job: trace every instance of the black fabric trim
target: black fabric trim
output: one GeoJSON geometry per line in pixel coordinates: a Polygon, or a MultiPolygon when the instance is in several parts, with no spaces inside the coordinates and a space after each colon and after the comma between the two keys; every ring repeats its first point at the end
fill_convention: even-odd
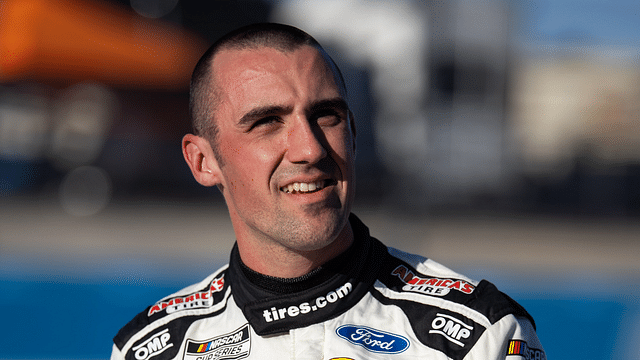
{"type": "Polygon", "coordinates": [[[122,349],[126,343],[132,336],[134,334],[140,331],[150,323],[147,314],[151,306],[149,306],[143,311],[139,313],[129,322],[125,326],[121,328],[113,339],[115,345],[120,349],[122,349]]]}
{"type": "MultiPolygon", "coordinates": [[[[219,315],[226,310],[226,306],[221,309],[213,313],[201,315],[190,315],[177,318],[158,328],[146,335],[141,339],[135,342],[123,356],[125,360],[136,360],[134,348],[155,336],[160,332],[167,331],[170,335],[168,342],[172,343],[172,346],[167,348],[166,350],[159,354],[155,355],[150,354],[154,360],[169,360],[174,358],[177,356],[185,337],[186,332],[191,325],[198,320],[219,315]]],[[[123,344],[118,348],[122,349],[123,344]]]]}
{"type": "Polygon", "coordinates": [[[419,341],[426,346],[432,348],[441,352],[451,359],[460,360],[464,358],[486,329],[485,327],[462,315],[434,306],[418,303],[408,300],[394,299],[390,299],[386,297],[376,289],[371,289],[371,295],[384,305],[394,305],[400,308],[406,315],[406,317],[419,341]],[[431,330],[444,330],[451,323],[453,328],[457,326],[457,330],[451,331],[453,340],[449,340],[448,337],[438,333],[430,333],[431,330]],[[450,318],[454,318],[472,328],[467,338],[460,332],[467,328],[450,318]],[[439,324],[443,324],[443,326],[434,328],[434,323],[439,324]],[[460,342],[461,346],[453,341],[460,342]]]}
{"type": "Polygon", "coordinates": [[[516,316],[524,317],[528,319],[532,325],[534,330],[537,331],[536,323],[535,322],[533,316],[528,313],[525,308],[505,293],[501,294],[508,300],[515,310],[513,313],[516,316]]]}
{"type": "Polygon", "coordinates": [[[536,327],[533,317],[523,307],[510,297],[498,290],[496,286],[488,281],[482,280],[478,285],[474,299],[465,304],[471,308],[478,311],[486,316],[490,320],[492,324],[498,321],[507,315],[512,314],[516,316],[527,318],[531,323],[535,331],[536,327]]]}
{"type": "Polygon", "coordinates": [[[270,293],[283,295],[297,293],[320,285],[328,280],[338,272],[349,273],[349,267],[355,267],[363,265],[351,262],[351,259],[357,256],[357,251],[362,250],[354,243],[344,252],[320,267],[302,276],[294,278],[280,278],[266,275],[256,272],[245,265],[239,255],[237,244],[234,245],[231,256],[231,263],[238,263],[244,275],[250,283],[270,293]]]}
{"type": "Polygon", "coordinates": [[[276,278],[267,278],[253,274],[248,278],[242,268],[237,250],[232,252],[227,278],[232,287],[234,299],[258,335],[265,335],[278,333],[320,322],[339,316],[358,302],[369,290],[377,278],[378,272],[370,269],[379,269],[379,265],[387,253],[386,246],[369,236],[368,228],[352,213],[350,221],[354,234],[354,244],[341,255],[323,265],[318,272],[291,285],[276,278]],[[258,284],[251,282],[250,279],[259,278],[258,284]],[[283,289],[296,291],[283,293],[283,289]]]}
{"type": "MultiPolygon", "coordinates": [[[[250,282],[263,289],[274,294],[288,294],[298,292],[315,285],[318,285],[327,280],[331,274],[326,274],[327,276],[321,276],[322,270],[321,268],[316,269],[312,272],[296,278],[279,278],[261,274],[249,268],[239,259],[242,271],[244,275],[250,282]]],[[[237,247],[235,245],[232,251],[236,253],[238,252],[237,247]]]]}

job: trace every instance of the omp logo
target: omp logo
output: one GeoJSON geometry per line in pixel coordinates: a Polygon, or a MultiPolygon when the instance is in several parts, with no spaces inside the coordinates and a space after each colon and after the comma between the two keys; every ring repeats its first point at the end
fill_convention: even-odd
{"type": "Polygon", "coordinates": [[[348,282],[343,285],[334,291],[330,291],[326,296],[321,296],[310,302],[304,302],[298,305],[293,305],[286,308],[282,308],[278,309],[275,307],[263,310],[263,316],[266,322],[278,321],[286,318],[287,317],[295,317],[301,314],[304,314],[324,308],[327,304],[334,303],[348,295],[349,295],[352,290],[352,284],[348,282]]]}
{"type": "Polygon", "coordinates": [[[160,354],[169,348],[173,346],[173,344],[169,343],[170,337],[169,331],[170,330],[166,329],[156,334],[141,344],[137,346],[132,348],[134,355],[137,360],[145,360],[160,354]]]}
{"type": "Polygon", "coordinates": [[[199,292],[182,297],[177,297],[164,302],[160,302],[151,307],[148,313],[148,317],[152,315],[166,309],[167,314],[173,313],[180,310],[188,309],[209,307],[213,305],[213,298],[210,296],[214,293],[222,291],[224,284],[224,274],[223,276],[213,279],[207,291],[199,292]]]}
{"type": "Polygon", "coordinates": [[[392,271],[391,275],[394,275],[401,279],[406,285],[401,288],[405,291],[417,292],[429,295],[439,296],[443,296],[449,293],[451,289],[459,291],[466,294],[470,294],[475,290],[475,286],[463,280],[432,278],[423,278],[415,275],[413,272],[403,265],[400,265],[392,271]]]}
{"type": "Polygon", "coordinates": [[[232,359],[239,359],[248,356],[251,348],[249,326],[248,324],[232,332],[204,341],[187,340],[186,349],[184,360],[209,360],[232,359]]]}
{"type": "Polygon", "coordinates": [[[510,340],[506,355],[509,356],[520,356],[527,360],[546,360],[546,355],[544,351],[539,349],[530,348],[525,341],[521,340],[510,340]]]}
{"type": "Polygon", "coordinates": [[[474,327],[468,325],[461,321],[449,315],[438,313],[436,318],[432,322],[432,329],[428,333],[438,334],[442,335],[448,340],[464,348],[464,344],[459,340],[469,338],[474,327]]]}
{"type": "Polygon", "coordinates": [[[361,346],[367,350],[372,352],[394,354],[400,353],[406,350],[410,344],[408,339],[402,336],[385,332],[368,327],[351,325],[343,325],[336,330],[337,335],[353,344],[361,346]]]}

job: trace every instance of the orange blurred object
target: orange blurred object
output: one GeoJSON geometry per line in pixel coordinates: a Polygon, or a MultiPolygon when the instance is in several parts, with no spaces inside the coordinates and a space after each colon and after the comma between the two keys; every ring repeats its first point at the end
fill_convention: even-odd
{"type": "Polygon", "coordinates": [[[187,87],[193,68],[207,46],[203,39],[176,26],[144,18],[123,7],[108,3],[89,0],[0,0],[0,83],[28,80],[65,83],[90,80],[118,87],[153,89],[183,89],[187,87]]]}

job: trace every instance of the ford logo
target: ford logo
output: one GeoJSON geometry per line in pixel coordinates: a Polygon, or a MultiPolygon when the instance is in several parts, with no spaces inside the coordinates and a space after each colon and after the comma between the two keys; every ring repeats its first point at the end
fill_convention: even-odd
{"type": "Polygon", "coordinates": [[[343,325],[336,330],[337,335],[353,344],[361,346],[371,352],[395,354],[405,351],[409,346],[409,340],[405,337],[363,326],[349,325],[343,325]]]}

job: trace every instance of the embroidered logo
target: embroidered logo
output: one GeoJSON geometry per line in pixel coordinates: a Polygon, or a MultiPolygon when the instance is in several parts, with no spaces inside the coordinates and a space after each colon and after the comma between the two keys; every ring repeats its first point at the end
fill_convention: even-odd
{"type": "Polygon", "coordinates": [[[321,296],[311,301],[302,303],[298,305],[292,305],[285,308],[279,308],[273,307],[270,309],[264,309],[262,315],[267,323],[268,323],[298,316],[319,310],[323,308],[328,304],[335,303],[350,294],[352,290],[352,284],[348,282],[333,291],[331,291],[324,296],[321,296]]]}
{"type": "Polygon", "coordinates": [[[464,343],[460,340],[469,338],[473,329],[473,327],[465,323],[460,320],[448,315],[438,313],[436,318],[432,322],[432,330],[429,331],[430,334],[438,334],[443,336],[451,342],[464,348],[464,343]]]}
{"type": "Polygon", "coordinates": [[[391,275],[394,275],[401,279],[405,284],[402,289],[406,291],[416,292],[436,296],[443,296],[447,294],[452,290],[456,290],[466,294],[470,294],[475,290],[475,286],[466,281],[457,279],[439,278],[425,278],[417,276],[413,272],[403,265],[400,265],[392,271],[391,275]]]}
{"type": "Polygon", "coordinates": [[[544,351],[539,349],[530,348],[525,341],[521,340],[510,340],[506,355],[509,356],[520,356],[527,360],[546,360],[546,355],[544,351]]]}
{"type": "Polygon", "coordinates": [[[184,360],[210,360],[233,359],[239,359],[249,355],[251,346],[249,326],[248,324],[232,332],[204,341],[187,340],[184,360]]]}
{"type": "Polygon", "coordinates": [[[169,343],[170,337],[169,329],[166,329],[154,335],[147,340],[137,346],[132,348],[134,355],[137,360],[146,360],[160,354],[169,348],[173,346],[173,343],[169,343]]]}
{"type": "Polygon", "coordinates": [[[362,326],[350,325],[343,325],[336,330],[337,335],[353,344],[364,347],[366,350],[377,353],[382,353],[395,354],[403,352],[409,347],[410,343],[408,339],[402,336],[362,326]]]}
{"type": "Polygon", "coordinates": [[[191,294],[185,296],[173,298],[167,301],[160,302],[151,307],[147,315],[150,316],[161,311],[166,310],[167,314],[186,309],[203,308],[212,306],[214,301],[211,294],[222,291],[224,284],[224,275],[212,280],[208,290],[191,294]]]}

